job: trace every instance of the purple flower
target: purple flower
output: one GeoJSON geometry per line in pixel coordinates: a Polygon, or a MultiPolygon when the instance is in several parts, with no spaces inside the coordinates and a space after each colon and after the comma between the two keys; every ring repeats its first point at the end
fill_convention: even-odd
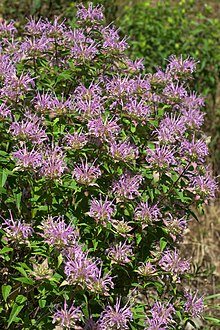
{"type": "Polygon", "coordinates": [[[125,60],[125,64],[126,63],[128,67],[128,71],[133,73],[137,73],[141,70],[145,70],[143,69],[145,68],[143,63],[143,59],[138,59],[134,60],[134,61],[128,58],[125,60]]]}
{"type": "Polygon", "coordinates": [[[95,181],[101,176],[101,171],[98,166],[94,166],[94,161],[92,165],[88,165],[87,158],[85,162],[84,163],[82,159],[81,162],[81,164],[75,167],[74,171],[73,172],[73,177],[75,177],[76,181],[79,183],[86,185],[95,185],[95,181]]]}
{"type": "Polygon", "coordinates": [[[92,4],[89,4],[88,9],[82,4],[79,4],[77,8],[77,11],[76,16],[82,21],[89,21],[93,22],[101,20],[103,20],[104,16],[103,15],[103,8],[102,6],[98,6],[94,7],[93,6],[92,4]]]}
{"type": "Polygon", "coordinates": [[[70,149],[77,150],[82,149],[87,143],[87,137],[85,135],[80,132],[74,132],[74,133],[72,136],[69,132],[63,139],[63,142],[67,144],[70,149]]]}
{"type": "Polygon", "coordinates": [[[161,146],[158,143],[153,151],[152,149],[148,147],[146,151],[147,152],[146,161],[153,167],[159,171],[169,169],[171,165],[175,165],[176,163],[176,161],[174,155],[173,149],[170,149],[170,147],[165,145],[161,146]]]}
{"type": "Polygon", "coordinates": [[[191,108],[187,109],[183,108],[181,111],[183,115],[183,121],[185,122],[185,126],[191,129],[196,129],[200,127],[203,124],[204,120],[204,113],[202,113],[199,109],[195,109],[191,108]]]}
{"type": "Polygon", "coordinates": [[[53,118],[57,116],[62,116],[72,110],[73,106],[72,100],[68,99],[64,100],[63,94],[61,100],[60,100],[55,96],[54,96],[48,93],[44,93],[40,94],[39,91],[36,96],[33,100],[35,108],[38,112],[45,114],[49,114],[50,118],[53,118]]]}
{"type": "Polygon", "coordinates": [[[94,277],[88,285],[88,289],[92,292],[107,296],[109,296],[109,294],[108,292],[110,288],[112,289],[114,288],[114,284],[112,280],[112,277],[108,274],[110,273],[105,274],[102,278],[102,265],[99,270],[97,269],[96,277],[94,277]]]}
{"type": "Polygon", "coordinates": [[[174,56],[176,55],[171,55],[168,60],[169,63],[165,71],[173,74],[178,77],[178,74],[189,74],[193,73],[196,69],[196,64],[199,63],[195,61],[191,58],[188,56],[184,61],[182,55],[179,57],[174,56]]]}
{"type": "Polygon", "coordinates": [[[52,323],[56,323],[58,324],[60,329],[73,329],[81,319],[82,315],[82,311],[74,306],[74,301],[70,308],[69,309],[66,300],[64,300],[64,308],[62,309],[57,309],[54,314],[52,323]]]}
{"type": "Polygon", "coordinates": [[[14,23],[15,22],[11,21],[8,23],[0,21],[0,36],[3,37],[8,37],[8,35],[14,35],[12,34],[17,33],[17,29],[14,27],[14,23]]]}
{"type": "Polygon", "coordinates": [[[163,91],[164,95],[166,95],[167,100],[166,101],[170,104],[180,103],[178,102],[182,100],[187,96],[187,91],[183,86],[183,84],[179,84],[178,82],[174,84],[174,82],[171,82],[165,87],[163,91]]]}
{"type": "Polygon", "coordinates": [[[9,106],[5,106],[7,105],[5,103],[1,103],[3,104],[0,104],[0,121],[3,120],[11,118],[11,111],[9,106]]]}
{"type": "Polygon", "coordinates": [[[180,154],[182,157],[186,157],[188,159],[192,161],[195,161],[204,162],[204,158],[209,154],[209,151],[207,145],[203,139],[196,140],[195,135],[193,135],[192,140],[191,142],[185,139],[184,138],[181,142],[180,149],[180,154]]]}
{"type": "Polygon", "coordinates": [[[108,257],[111,259],[112,263],[123,265],[124,264],[131,262],[131,260],[130,258],[134,256],[133,249],[132,251],[132,246],[125,241],[122,245],[122,243],[120,240],[119,244],[112,245],[109,249],[106,250],[108,257]]]}
{"type": "Polygon", "coordinates": [[[49,22],[48,18],[45,25],[44,24],[46,34],[49,38],[53,38],[58,39],[57,41],[59,41],[59,37],[60,39],[62,37],[65,30],[66,30],[66,25],[65,27],[64,21],[60,23],[59,22],[58,23],[59,19],[56,15],[53,21],[53,23],[49,22]]]}
{"type": "Polygon", "coordinates": [[[102,91],[100,87],[96,84],[91,84],[88,89],[82,85],[78,86],[75,90],[75,100],[74,107],[75,105],[75,110],[81,114],[82,118],[93,118],[96,116],[100,116],[104,109],[102,102],[101,91],[102,91]]]}
{"type": "Polygon", "coordinates": [[[109,304],[101,314],[100,318],[98,321],[99,328],[103,330],[122,330],[129,329],[127,322],[132,321],[132,313],[130,307],[126,304],[124,307],[120,308],[121,300],[120,298],[117,298],[116,303],[112,308],[109,304]]]}
{"type": "Polygon", "coordinates": [[[215,194],[218,187],[216,182],[214,178],[212,178],[209,167],[208,169],[207,167],[206,172],[204,175],[200,175],[192,176],[189,188],[190,192],[191,191],[196,195],[196,199],[204,198],[205,200],[216,197],[215,196],[215,194]]]}
{"type": "Polygon", "coordinates": [[[81,41],[79,42],[74,42],[72,48],[71,46],[70,52],[74,59],[78,60],[81,65],[81,62],[87,61],[92,59],[98,54],[98,50],[97,45],[94,41],[90,39],[86,39],[86,42],[81,41]]]}
{"type": "Polygon", "coordinates": [[[204,98],[200,96],[197,96],[196,92],[194,91],[192,92],[190,92],[190,94],[185,95],[183,102],[183,105],[190,109],[199,109],[205,105],[204,100],[204,98]]]}
{"type": "Polygon", "coordinates": [[[175,310],[171,303],[164,304],[159,301],[157,301],[151,309],[150,311],[151,313],[152,319],[147,318],[147,322],[146,323],[149,327],[145,329],[155,330],[159,330],[168,329],[167,325],[168,325],[174,322],[172,316],[173,313],[175,313],[175,310]]]}
{"type": "Polygon", "coordinates": [[[143,228],[151,224],[155,221],[159,221],[161,217],[161,213],[160,210],[157,205],[155,205],[149,206],[148,201],[144,202],[142,202],[136,207],[134,216],[135,220],[139,221],[143,223],[143,228]]]}
{"type": "Polygon", "coordinates": [[[166,117],[160,122],[159,129],[155,129],[158,134],[158,140],[162,142],[163,143],[173,143],[177,140],[183,136],[183,134],[186,130],[185,123],[183,117],[175,117],[177,116],[171,114],[171,116],[166,115],[166,117]]]}
{"type": "Polygon", "coordinates": [[[28,21],[24,28],[27,32],[29,34],[35,36],[41,36],[44,31],[45,33],[46,26],[46,22],[41,18],[36,21],[36,18],[32,18],[32,16],[28,21]]]}
{"type": "Polygon", "coordinates": [[[4,78],[3,79],[7,76],[11,76],[16,74],[16,69],[10,58],[10,56],[3,54],[0,53],[0,78],[4,78]]]}
{"type": "Polygon", "coordinates": [[[185,217],[186,216],[179,218],[173,217],[169,212],[168,217],[169,215],[169,219],[163,219],[163,221],[166,226],[167,230],[169,234],[172,238],[175,242],[177,237],[177,236],[181,236],[183,235],[183,231],[185,230],[187,225],[187,221],[185,217]]]}
{"type": "Polygon", "coordinates": [[[33,230],[30,224],[28,224],[23,221],[18,220],[14,220],[12,214],[10,210],[9,211],[10,215],[10,219],[6,219],[2,218],[3,220],[3,222],[1,226],[0,227],[1,228],[5,231],[6,235],[6,240],[10,242],[15,242],[20,244],[25,243],[27,242],[29,237],[32,235],[33,231],[33,230]]]}
{"type": "Polygon", "coordinates": [[[83,288],[88,287],[96,276],[98,272],[98,268],[96,262],[94,262],[90,259],[88,258],[88,254],[86,254],[82,251],[80,249],[76,249],[78,250],[75,250],[75,254],[74,259],[68,259],[65,263],[65,267],[64,271],[67,277],[68,282],[72,285],[79,285],[83,288]]]}
{"type": "Polygon", "coordinates": [[[44,238],[44,242],[53,247],[57,247],[58,248],[63,249],[75,243],[77,236],[76,232],[72,226],[66,224],[63,216],[59,216],[55,217],[48,216],[48,219],[45,220],[40,227],[43,231],[43,234],[38,234],[44,238]]]}
{"type": "Polygon", "coordinates": [[[114,206],[112,201],[108,201],[108,197],[106,197],[104,203],[102,200],[100,195],[100,200],[95,200],[94,198],[91,202],[90,210],[88,215],[96,220],[96,222],[100,222],[102,225],[106,226],[109,221],[110,223],[112,215],[115,211],[116,207],[114,206]]]}
{"type": "Polygon", "coordinates": [[[43,35],[40,39],[26,39],[20,46],[20,51],[22,52],[23,56],[28,58],[32,60],[34,56],[35,57],[40,56],[45,56],[44,53],[50,49],[51,45],[51,40],[50,40],[43,35]]]}
{"type": "Polygon", "coordinates": [[[6,76],[4,84],[4,86],[1,90],[1,97],[4,98],[8,98],[12,100],[22,99],[22,98],[27,91],[29,91],[34,88],[35,84],[34,83],[34,79],[36,78],[31,78],[30,74],[28,73],[26,74],[22,73],[19,77],[14,74],[15,75],[6,76]]]}
{"type": "Polygon", "coordinates": [[[114,52],[118,53],[119,52],[124,52],[128,47],[128,45],[126,41],[126,37],[124,37],[121,41],[118,34],[118,30],[115,30],[115,27],[110,27],[108,26],[102,29],[103,44],[102,46],[104,49],[104,50],[108,51],[108,53],[113,51],[114,52]]]}
{"type": "Polygon", "coordinates": [[[26,169],[35,170],[42,165],[43,158],[41,153],[33,148],[31,151],[28,151],[26,146],[24,146],[24,147],[14,152],[12,152],[12,155],[13,159],[16,159],[16,163],[20,170],[21,169],[26,169]]]}
{"type": "Polygon", "coordinates": [[[114,182],[112,191],[117,195],[119,201],[126,199],[134,199],[135,197],[140,195],[139,191],[138,190],[140,185],[143,180],[143,177],[140,175],[136,175],[132,177],[128,174],[122,174],[119,179],[119,181],[114,182]]]}
{"type": "Polygon", "coordinates": [[[198,317],[200,317],[203,312],[204,309],[203,296],[199,298],[197,296],[198,292],[193,296],[191,293],[186,291],[185,296],[187,300],[184,307],[185,307],[185,312],[186,312],[192,316],[193,318],[198,317]]]}
{"type": "Polygon", "coordinates": [[[44,149],[44,156],[42,162],[42,166],[40,170],[40,174],[52,180],[61,177],[63,173],[67,168],[66,164],[64,160],[64,156],[62,149],[58,146],[52,147],[51,149],[48,145],[48,149],[44,149]]]}
{"type": "Polygon", "coordinates": [[[189,270],[190,266],[190,263],[186,260],[182,260],[175,249],[174,251],[170,250],[166,250],[163,254],[161,260],[159,261],[159,265],[161,268],[163,270],[172,274],[174,282],[179,280],[179,275],[185,273],[189,270]]]}
{"type": "Polygon", "coordinates": [[[26,119],[25,120],[13,122],[10,126],[9,131],[12,135],[12,136],[21,141],[30,141],[34,144],[42,144],[42,142],[48,139],[48,138],[45,131],[41,126],[41,118],[35,115],[29,114],[25,115],[26,119]]]}
{"type": "Polygon", "coordinates": [[[119,125],[117,124],[117,120],[111,119],[109,121],[107,117],[105,120],[101,117],[98,118],[95,118],[88,121],[87,125],[89,133],[90,134],[101,139],[102,140],[106,140],[110,139],[110,141],[113,137],[119,133],[120,129],[119,125]]]}
{"type": "Polygon", "coordinates": [[[116,162],[119,161],[130,162],[135,160],[138,156],[138,148],[130,143],[128,140],[123,141],[125,142],[121,142],[117,144],[116,141],[114,141],[110,142],[110,151],[113,158],[116,162]]]}
{"type": "Polygon", "coordinates": [[[65,267],[64,271],[67,277],[67,280],[70,285],[79,285],[81,288],[86,289],[92,292],[98,293],[107,296],[109,289],[115,287],[112,281],[112,277],[107,273],[102,278],[102,267],[98,268],[97,262],[94,261],[88,258],[88,253],[84,253],[81,249],[75,249],[74,254],[71,259],[68,255],[65,263],[65,267]]]}
{"type": "Polygon", "coordinates": [[[147,276],[152,276],[156,274],[156,270],[154,266],[152,265],[150,261],[149,261],[145,263],[140,263],[140,265],[137,270],[136,272],[142,276],[146,277],[147,276]]]}
{"type": "Polygon", "coordinates": [[[151,108],[149,105],[145,104],[143,100],[140,100],[140,101],[136,98],[130,98],[123,106],[122,108],[130,118],[134,121],[141,121],[144,123],[145,123],[147,119],[152,112],[151,108]]]}
{"type": "Polygon", "coordinates": [[[121,97],[129,95],[134,91],[134,80],[130,79],[130,77],[128,76],[122,77],[119,75],[115,77],[112,77],[114,78],[108,80],[106,86],[107,92],[112,96],[117,97],[121,97]]]}

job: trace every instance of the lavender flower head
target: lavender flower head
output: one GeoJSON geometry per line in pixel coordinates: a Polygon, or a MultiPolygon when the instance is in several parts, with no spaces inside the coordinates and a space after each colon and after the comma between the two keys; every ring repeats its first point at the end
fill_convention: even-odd
{"type": "Polygon", "coordinates": [[[123,141],[125,142],[116,143],[116,141],[112,141],[110,144],[110,149],[111,155],[116,162],[119,161],[129,162],[134,161],[137,157],[138,159],[138,148],[130,143],[128,140],[123,141]]]}
{"type": "Polygon", "coordinates": [[[15,22],[11,21],[8,23],[0,21],[0,36],[2,37],[6,37],[11,36],[16,33],[17,33],[17,29],[15,28],[14,23],[15,22]]]}
{"type": "Polygon", "coordinates": [[[103,11],[103,7],[102,6],[98,6],[94,7],[93,6],[92,4],[89,4],[88,9],[82,4],[80,4],[79,3],[78,8],[76,15],[81,21],[92,21],[90,22],[100,21],[104,19],[103,11]]]}
{"type": "Polygon", "coordinates": [[[209,167],[208,169],[207,167],[206,172],[204,175],[195,175],[197,176],[192,175],[191,182],[190,180],[189,190],[193,192],[195,195],[196,200],[198,200],[201,198],[202,198],[206,201],[207,200],[215,197],[216,190],[219,189],[215,180],[211,175],[209,167]]]}
{"type": "Polygon", "coordinates": [[[112,201],[108,201],[108,197],[105,198],[105,201],[102,200],[100,195],[100,200],[93,199],[91,202],[89,214],[89,216],[93,218],[98,222],[105,226],[111,221],[111,218],[115,211],[116,207],[114,206],[112,201]]]}
{"type": "Polygon", "coordinates": [[[34,144],[38,145],[48,139],[48,138],[45,131],[41,126],[41,118],[35,115],[29,114],[24,115],[27,119],[20,121],[13,122],[10,126],[9,131],[12,135],[12,136],[18,140],[23,141],[30,141],[34,144]]]}
{"type": "Polygon", "coordinates": [[[64,137],[63,142],[67,144],[68,148],[75,150],[78,150],[83,148],[87,143],[87,137],[82,133],[74,132],[74,134],[73,135],[69,133],[64,137]]]}
{"type": "Polygon", "coordinates": [[[73,245],[76,240],[77,236],[76,232],[72,226],[66,224],[63,216],[54,217],[48,216],[48,219],[45,220],[40,227],[43,231],[43,233],[39,235],[44,238],[44,242],[48,244],[52,247],[55,247],[61,249],[67,248],[68,246],[73,245]]]}
{"type": "Polygon", "coordinates": [[[169,63],[167,67],[166,71],[173,74],[178,77],[178,74],[182,74],[180,75],[186,74],[190,74],[196,71],[196,64],[198,63],[188,56],[185,60],[183,59],[182,55],[179,57],[174,56],[176,55],[171,55],[168,60],[169,63]]]}
{"type": "Polygon", "coordinates": [[[120,129],[119,125],[117,124],[117,120],[111,119],[109,120],[107,117],[105,120],[101,117],[98,118],[92,119],[88,121],[87,125],[89,134],[90,134],[101,139],[102,140],[110,140],[116,135],[119,133],[120,129]]]}
{"type": "Polygon", "coordinates": [[[73,258],[67,258],[67,260],[65,263],[65,267],[64,271],[67,277],[67,281],[72,285],[78,285],[83,288],[85,288],[91,286],[94,280],[99,272],[97,265],[97,263],[92,260],[88,258],[88,253],[84,253],[81,249],[76,249],[73,258]]]}
{"type": "Polygon", "coordinates": [[[119,181],[114,182],[112,191],[117,195],[118,199],[118,201],[122,201],[125,199],[134,199],[135,197],[140,195],[139,191],[138,190],[140,185],[143,180],[143,177],[140,175],[136,175],[132,177],[128,174],[122,174],[119,179],[119,181]]]}
{"type": "Polygon", "coordinates": [[[99,320],[98,321],[99,328],[103,330],[124,330],[129,329],[128,324],[129,321],[132,321],[132,313],[130,308],[127,304],[123,307],[120,308],[121,300],[120,298],[117,298],[116,303],[114,307],[111,307],[109,304],[106,308],[102,313],[99,320]]]}
{"type": "Polygon", "coordinates": [[[151,107],[149,105],[145,104],[143,100],[139,100],[136,98],[131,98],[125,103],[123,103],[123,111],[125,111],[127,115],[131,118],[133,122],[137,122],[141,121],[144,124],[152,113],[151,107]]]}
{"type": "Polygon", "coordinates": [[[41,153],[33,148],[31,151],[28,151],[27,147],[25,146],[16,151],[12,152],[12,158],[15,159],[16,159],[16,164],[18,168],[18,169],[25,170],[27,169],[36,171],[36,169],[40,167],[42,164],[43,159],[41,153]]]}
{"type": "Polygon", "coordinates": [[[166,115],[164,119],[160,122],[159,129],[155,130],[158,134],[158,139],[163,143],[174,143],[176,140],[181,138],[186,129],[185,124],[183,117],[175,117],[177,116],[171,114],[171,116],[166,115]]]}
{"type": "Polygon", "coordinates": [[[180,218],[174,217],[170,214],[168,214],[168,218],[163,219],[164,225],[165,223],[168,232],[174,241],[176,241],[177,237],[182,236],[185,229],[186,229],[187,223],[185,216],[184,216],[180,218]]]}
{"type": "Polygon", "coordinates": [[[108,255],[109,258],[111,259],[112,263],[120,264],[122,265],[131,262],[131,259],[134,255],[132,248],[132,246],[126,242],[126,241],[122,244],[121,240],[118,244],[113,245],[108,249],[106,251],[108,255]]]}
{"type": "Polygon", "coordinates": [[[61,177],[63,173],[67,168],[66,164],[64,160],[64,156],[65,156],[62,150],[59,146],[54,146],[51,148],[45,149],[43,158],[42,165],[40,172],[40,174],[51,180],[56,179],[61,177]]]}
{"type": "Polygon", "coordinates": [[[11,118],[11,111],[9,106],[8,105],[7,107],[5,103],[1,103],[3,104],[0,104],[0,121],[2,120],[3,122],[3,120],[11,118]]]}
{"type": "Polygon", "coordinates": [[[148,330],[161,330],[168,329],[168,327],[167,326],[174,322],[172,316],[175,312],[175,310],[171,303],[164,304],[166,303],[163,304],[159,301],[158,300],[150,310],[152,318],[151,319],[147,318],[147,322],[146,323],[149,327],[145,329],[148,330]]]}
{"type": "Polygon", "coordinates": [[[74,301],[70,308],[69,309],[66,300],[64,300],[64,308],[62,309],[57,309],[54,314],[52,324],[57,323],[60,327],[60,329],[73,329],[81,319],[82,315],[82,311],[74,306],[74,301]]]}
{"type": "Polygon", "coordinates": [[[175,165],[176,163],[176,161],[174,155],[174,150],[170,149],[170,147],[165,145],[161,146],[158,143],[153,151],[151,148],[147,148],[146,151],[147,152],[146,161],[158,171],[165,170],[169,169],[171,165],[175,165]]]}
{"type": "Polygon", "coordinates": [[[94,161],[92,165],[88,165],[87,158],[85,162],[81,161],[81,165],[76,166],[73,172],[73,177],[75,177],[76,181],[79,183],[86,185],[95,185],[95,181],[101,176],[101,171],[98,166],[94,166],[94,161]]]}
{"type": "Polygon", "coordinates": [[[1,228],[5,231],[6,235],[6,240],[10,242],[15,242],[21,244],[27,243],[29,237],[32,235],[33,231],[33,230],[30,224],[28,224],[23,221],[18,220],[14,220],[12,214],[10,210],[9,211],[10,215],[10,219],[4,219],[3,217],[3,222],[1,226],[0,227],[1,228]]]}
{"type": "Polygon", "coordinates": [[[191,293],[186,291],[185,296],[187,300],[184,307],[185,307],[185,312],[186,312],[192,316],[193,318],[198,317],[200,317],[203,312],[204,309],[203,296],[199,298],[198,299],[198,295],[197,297],[198,292],[193,296],[191,293]]]}
{"type": "Polygon", "coordinates": [[[135,220],[142,222],[142,228],[143,228],[156,221],[159,221],[161,217],[161,213],[160,210],[157,205],[155,205],[149,206],[148,201],[144,202],[142,202],[136,207],[134,216],[135,220]]]}
{"type": "Polygon", "coordinates": [[[136,272],[142,276],[146,277],[147,275],[147,277],[152,276],[156,274],[156,270],[154,266],[152,265],[150,261],[149,261],[145,263],[140,263],[140,265],[137,270],[136,272]]]}
{"type": "Polygon", "coordinates": [[[186,260],[182,260],[175,249],[174,251],[170,250],[166,250],[163,254],[163,255],[160,261],[159,260],[159,265],[161,268],[163,270],[171,274],[173,278],[173,280],[178,282],[179,280],[179,275],[185,273],[189,270],[190,266],[190,263],[186,260]]]}
{"type": "Polygon", "coordinates": [[[183,139],[181,142],[180,149],[180,154],[181,154],[183,158],[184,156],[188,159],[192,161],[204,162],[205,157],[209,154],[209,150],[207,145],[203,139],[196,139],[195,135],[193,135],[192,140],[193,141],[188,141],[187,139],[183,139]]]}

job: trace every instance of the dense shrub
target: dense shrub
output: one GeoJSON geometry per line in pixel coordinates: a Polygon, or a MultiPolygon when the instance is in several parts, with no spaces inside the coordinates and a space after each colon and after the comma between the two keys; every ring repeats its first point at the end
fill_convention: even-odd
{"type": "Polygon", "coordinates": [[[191,292],[188,287],[183,288],[184,277],[190,275],[190,260],[181,259],[178,248],[189,220],[194,215],[191,207],[200,206],[214,196],[216,184],[206,163],[208,149],[201,128],[204,114],[199,110],[204,104],[203,99],[188,88],[197,64],[193,59],[171,56],[165,71],[159,69],[153,74],[143,74],[144,66],[140,60],[131,61],[125,54],[127,43],[125,39],[120,39],[114,25],[104,27],[101,7],[88,7],[79,5],[76,25],[71,27],[55,19],[52,23],[45,19],[36,20],[31,18],[24,28],[22,36],[16,37],[16,30],[12,22],[0,24],[2,40],[0,58],[0,106],[1,150],[0,154],[1,210],[1,288],[0,323],[2,329],[109,329],[180,329],[195,317],[201,315],[204,306],[200,294],[191,292]]]}

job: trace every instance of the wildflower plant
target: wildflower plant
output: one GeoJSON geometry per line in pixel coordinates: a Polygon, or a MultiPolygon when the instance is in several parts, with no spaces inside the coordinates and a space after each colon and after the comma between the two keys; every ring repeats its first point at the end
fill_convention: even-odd
{"type": "Polygon", "coordinates": [[[70,25],[55,18],[54,21],[29,19],[20,37],[13,22],[1,24],[1,31],[5,32],[0,47],[0,138],[1,226],[1,291],[0,320],[4,328],[29,329],[180,329],[195,316],[200,316],[203,309],[203,299],[182,289],[184,278],[190,271],[190,260],[183,260],[178,250],[188,222],[193,215],[192,207],[200,207],[214,197],[217,186],[206,161],[208,150],[201,128],[203,116],[200,110],[203,100],[188,88],[197,63],[191,58],[184,59],[171,56],[166,71],[159,69],[153,74],[142,74],[143,66],[141,61],[133,61],[126,56],[127,39],[120,39],[118,31],[113,25],[106,26],[101,6],[95,7],[91,4],[85,8],[81,3],[78,7],[76,20],[70,25]]]}

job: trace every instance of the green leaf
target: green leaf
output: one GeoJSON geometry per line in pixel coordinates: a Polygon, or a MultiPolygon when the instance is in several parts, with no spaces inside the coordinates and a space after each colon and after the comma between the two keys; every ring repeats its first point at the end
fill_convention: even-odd
{"type": "Polygon", "coordinates": [[[167,244],[167,242],[165,238],[163,236],[160,240],[160,248],[162,252],[165,248],[167,244]]]}
{"type": "Polygon", "coordinates": [[[23,308],[24,306],[25,301],[26,303],[27,298],[22,295],[18,295],[12,307],[12,308],[8,321],[7,328],[9,328],[12,323],[17,321],[16,320],[17,316],[23,308]]]}
{"type": "Polygon", "coordinates": [[[4,187],[5,183],[7,180],[8,175],[8,171],[4,169],[2,170],[1,181],[1,187],[4,187]]]}
{"type": "Polygon", "coordinates": [[[2,288],[2,295],[5,302],[6,302],[7,299],[11,291],[12,287],[13,286],[7,285],[3,285],[2,288]]]}
{"type": "Polygon", "coordinates": [[[58,257],[58,263],[57,267],[59,268],[63,261],[63,257],[61,253],[58,257]]]}
{"type": "Polygon", "coordinates": [[[213,323],[213,325],[220,325],[220,319],[218,319],[213,317],[205,316],[204,319],[213,323]]]}
{"type": "Polygon", "coordinates": [[[35,282],[33,279],[25,277],[18,277],[16,278],[12,278],[15,280],[25,284],[33,285],[35,282]]]}
{"type": "Polygon", "coordinates": [[[18,210],[20,211],[20,206],[21,202],[22,192],[20,192],[16,194],[14,192],[14,196],[16,204],[18,210]]]}
{"type": "Polygon", "coordinates": [[[40,299],[38,303],[39,303],[40,308],[44,308],[46,304],[46,300],[44,299],[40,299]]]}
{"type": "Polygon", "coordinates": [[[13,250],[13,248],[5,247],[4,248],[0,250],[0,254],[7,254],[8,252],[12,252],[13,250]]]}

